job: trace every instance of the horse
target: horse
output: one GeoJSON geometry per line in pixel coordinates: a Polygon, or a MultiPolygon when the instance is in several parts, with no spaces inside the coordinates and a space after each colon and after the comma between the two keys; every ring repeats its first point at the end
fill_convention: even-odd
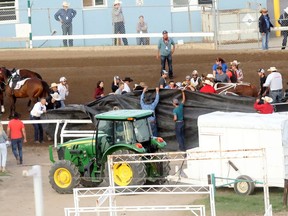
{"type": "Polygon", "coordinates": [[[258,93],[257,88],[249,83],[217,83],[214,85],[215,91],[216,89],[217,94],[230,94],[240,96],[244,96],[257,97],[258,95],[258,93]]]}
{"type": "Polygon", "coordinates": [[[28,103],[28,110],[30,107],[32,101],[34,105],[37,102],[38,98],[45,97],[48,95],[49,91],[49,86],[46,82],[35,77],[29,78],[25,78],[27,79],[23,80],[23,85],[18,89],[14,89],[12,94],[11,88],[9,84],[12,78],[12,76],[11,71],[7,70],[1,72],[0,75],[0,81],[4,82],[6,86],[5,90],[6,90],[7,95],[9,98],[11,103],[10,108],[10,116],[14,116],[15,110],[16,99],[19,98],[25,98],[29,97],[30,103],[28,103]]]}
{"type": "MultiPolygon", "coordinates": [[[[43,80],[42,79],[41,75],[37,73],[27,69],[18,69],[16,70],[15,68],[11,70],[13,71],[8,70],[6,67],[0,67],[0,73],[6,73],[13,74],[11,73],[15,72],[19,75],[21,79],[30,78],[37,78],[41,80],[43,80]]],[[[0,85],[0,97],[1,113],[3,113],[5,112],[4,101],[4,96],[3,94],[5,90],[5,86],[4,82],[1,82],[0,85]]],[[[28,105],[29,107],[31,104],[31,100],[29,100],[28,105]]]]}

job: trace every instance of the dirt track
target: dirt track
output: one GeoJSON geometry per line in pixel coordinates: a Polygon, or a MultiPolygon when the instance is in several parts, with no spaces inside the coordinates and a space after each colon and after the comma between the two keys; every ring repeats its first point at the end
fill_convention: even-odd
{"type": "MultiPolygon", "coordinates": [[[[91,48],[86,48],[81,50],[72,48],[73,49],[45,50],[31,50],[25,51],[11,50],[13,51],[3,50],[0,51],[1,66],[5,66],[8,68],[26,68],[39,73],[48,83],[57,82],[61,76],[65,76],[68,80],[70,88],[70,94],[67,99],[67,103],[76,104],[82,104],[93,100],[93,93],[97,80],[103,80],[105,84],[105,92],[107,95],[110,91],[110,86],[114,75],[118,75],[122,78],[129,76],[134,80],[133,84],[142,81],[146,82],[151,88],[155,87],[158,83],[160,70],[160,61],[155,59],[156,54],[156,50],[146,49],[121,50],[117,48],[111,51],[91,48]]],[[[28,136],[29,140],[28,144],[29,148],[24,148],[24,166],[20,167],[16,165],[10,149],[9,150],[7,169],[10,170],[11,176],[7,178],[0,177],[0,211],[1,216],[15,215],[34,215],[34,200],[32,190],[33,186],[32,179],[28,178],[24,179],[21,175],[23,169],[30,168],[31,165],[40,163],[43,167],[43,178],[45,201],[45,215],[52,215],[56,216],[64,215],[63,207],[73,207],[72,195],[59,195],[50,188],[47,177],[49,168],[48,150],[42,146],[34,146],[31,141],[33,136],[31,127],[27,126],[28,136]]],[[[175,81],[183,81],[186,75],[190,75],[193,70],[197,69],[200,74],[205,73],[211,73],[211,69],[216,57],[222,57],[228,62],[232,61],[236,59],[241,62],[241,67],[244,73],[244,80],[258,86],[259,79],[256,70],[259,68],[267,69],[272,66],[277,67],[284,77],[284,87],[288,79],[287,66],[288,52],[284,51],[208,51],[198,50],[176,49],[173,61],[175,81]]],[[[22,119],[28,119],[28,113],[26,109],[27,100],[20,98],[17,102],[17,111],[22,114],[22,119]]],[[[2,120],[6,120],[8,114],[6,113],[2,116],[2,120]]],[[[6,108],[8,111],[8,104],[6,108]]]]}

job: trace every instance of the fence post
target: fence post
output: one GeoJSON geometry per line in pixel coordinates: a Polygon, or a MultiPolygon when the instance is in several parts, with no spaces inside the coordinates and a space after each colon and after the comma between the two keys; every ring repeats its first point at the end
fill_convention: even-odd
{"type": "Polygon", "coordinates": [[[32,27],[31,22],[32,24],[31,13],[31,5],[30,0],[28,0],[28,22],[30,26],[29,39],[29,48],[33,49],[31,48],[33,48],[32,41],[32,27]]]}

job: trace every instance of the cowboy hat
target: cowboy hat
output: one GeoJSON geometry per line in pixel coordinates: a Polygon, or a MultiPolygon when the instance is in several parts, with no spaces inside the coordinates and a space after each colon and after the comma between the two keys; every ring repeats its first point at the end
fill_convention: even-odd
{"type": "Polygon", "coordinates": [[[54,94],[50,94],[53,99],[57,101],[60,101],[61,100],[61,96],[56,92],[52,93],[54,94]]]}
{"type": "Polygon", "coordinates": [[[126,78],[122,81],[126,81],[133,82],[133,81],[134,80],[129,77],[124,77],[126,78]]]}
{"type": "Polygon", "coordinates": [[[270,97],[266,96],[264,97],[261,98],[261,99],[266,102],[268,103],[272,103],[273,101],[274,100],[270,97]]]}
{"type": "Polygon", "coordinates": [[[260,11],[260,13],[267,12],[269,11],[265,8],[262,8],[260,11]]]}
{"type": "Polygon", "coordinates": [[[236,66],[240,64],[241,63],[236,60],[232,60],[234,61],[230,62],[230,66],[231,65],[235,64],[236,66]]]}
{"type": "Polygon", "coordinates": [[[57,87],[58,87],[58,84],[54,83],[51,83],[50,88],[57,87]]]}
{"type": "Polygon", "coordinates": [[[69,3],[65,1],[62,3],[62,6],[67,7],[69,7],[69,3]]]}
{"type": "Polygon", "coordinates": [[[288,8],[287,6],[284,10],[288,15],[288,8]]]}
{"type": "Polygon", "coordinates": [[[211,79],[213,78],[214,80],[214,78],[213,74],[208,74],[206,77],[206,78],[211,79]]]}
{"type": "Polygon", "coordinates": [[[68,80],[64,77],[62,77],[58,80],[61,82],[67,81],[68,80]]]}
{"type": "Polygon", "coordinates": [[[278,70],[277,69],[276,67],[275,67],[270,67],[267,71],[273,72],[278,70]]]}
{"type": "Polygon", "coordinates": [[[122,2],[118,0],[115,0],[114,3],[114,5],[119,4],[123,3],[122,2]]]}
{"type": "Polygon", "coordinates": [[[206,84],[213,86],[213,83],[208,79],[207,79],[203,82],[206,84]]]}

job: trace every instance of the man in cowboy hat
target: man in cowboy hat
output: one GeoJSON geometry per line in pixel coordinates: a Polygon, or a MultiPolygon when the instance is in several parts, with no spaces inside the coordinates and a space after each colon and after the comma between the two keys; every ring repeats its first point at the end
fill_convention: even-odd
{"type": "Polygon", "coordinates": [[[230,62],[231,68],[233,71],[236,71],[237,77],[237,81],[238,83],[242,83],[243,82],[243,78],[244,78],[243,72],[241,68],[239,68],[240,62],[236,61],[238,60],[232,60],[234,61],[230,62]]]}
{"type": "MultiPolygon", "coordinates": [[[[121,5],[122,2],[118,0],[115,0],[113,5],[114,5],[112,12],[112,23],[114,27],[114,34],[125,34],[125,27],[124,23],[125,23],[121,5]]],[[[122,38],[124,45],[128,45],[128,43],[127,38],[122,38]]]]}
{"type": "Polygon", "coordinates": [[[263,100],[263,103],[260,103],[260,99],[257,99],[254,104],[254,109],[261,114],[270,114],[274,112],[274,107],[270,104],[274,101],[273,100],[271,97],[265,96],[266,97],[262,97],[261,100],[263,100]]]}
{"type": "Polygon", "coordinates": [[[261,15],[259,18],[259,32],[261,33],[262,37],[262,49],[264,50],[268,50],[269,46],[268,47],[270,33],[270,29],[272,26],[272,28],[274,27],[270,20],[270,18],[268,14],[268,10],[266,8],[262,8],[260,11],[261,15]]]}
{"type": "MultiPolygon", "coordinates": [[[[72,21],[75,16],[76,16],[77,12],[73,9],[69,8],[69,3],[65,1],[62,3],[63,8],[58,10],[55,14],[54,16],[55,20],[60,22],[61,24],[63,35],[72,35],[72,21]]],[[[66,38],[65,40],[64,38],[63,43],[64,47],[68,47],[66,38]]],[[[69,45],[70,47],[73,46],[73,40],[71,39],[69,39],[69,45]]]]}
{"type": "Polygon", "coordinates": [[[124,87],[123,92],[127,93],[130,92],[131,92],[131,88],[129,86],[130,83],[133,82],[133,78],[132,80],[130,77],[126,77],[124,78],[126,79],[122,80],[124,84],[124,87]]]}
{"type": "Polygon", "coordinates": [[[204,93],[216,93],[216,91],[213,86],[213,81],[212,83],[209,79],[205,79],[204,81],[204,85],[200,90],[199,92],[204,93]]]}
{"type": "MultiPolygon", "coordinates": [[[[284,13],[280,15],[278,22],[282,27],[288,26],[288,8],[287,6],[284,10],[284,13]]],[[[282,48],[281,48],[282,50],[286,48],[287,41],[288,31],[288,30],[284,30],[282,31],[281,32],[282,36],[283,34],[282,48]]]]}
{"type": "Polygon", "coordinates": [[[270,90],[269,95],[273,100],[273,102],[277,103],[281,102],[282,96],[283,96],[282,93],[283,84],[282,83],[282,75],[278,72],[276,67],[271,67],[266,71],[268,71],[272,72],[268,75],[266,80],[264,84],[263,83],[263,87],[269,87],[270,90]]]}

